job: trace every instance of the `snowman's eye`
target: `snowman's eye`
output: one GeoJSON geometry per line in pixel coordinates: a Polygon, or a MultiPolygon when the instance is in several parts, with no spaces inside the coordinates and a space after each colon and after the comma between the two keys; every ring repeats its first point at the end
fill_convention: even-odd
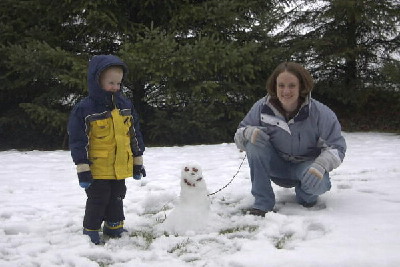
{"type": "Polygon", "coordinates": [[[186,167],[184,168],[185,172],[188,172],[190,170],[188,169],[190,168],[186,167]]]}
{"type": "Polygon", "coordinates": [[[198,169],[197,168],[193,168],[191,169],[195,172],[198,172],[198,169]]]}

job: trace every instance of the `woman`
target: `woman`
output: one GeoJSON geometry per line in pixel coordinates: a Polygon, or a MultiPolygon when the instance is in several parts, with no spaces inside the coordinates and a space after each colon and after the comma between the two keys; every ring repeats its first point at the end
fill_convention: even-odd
{"type": "Polygon", "coordinates": [[[341,126],[334,112],[326,106],[312,98],[310,93],[313,88],[313,80],[309,72],[298,63],[290,62],[284,62],[277,66],[267,82],[267,95],[256,102],[246,116],[240,123],[234,138],[237,147],[247,153],[250,169],[252,185],[251,191],[255,199],[253,206],[248,212],[253,215],[264,216],[266,212],[272,211],[275,204],[275,196],[271,185],[271,181],[282,187],[295,187],[296,199],[298,203],[306,207],[311,207],[316,204],[318,196],[330,190],[331,186],[329,172],[338,167],[344,159],[346,148],[345,140],[341,133],[341,126]]]}

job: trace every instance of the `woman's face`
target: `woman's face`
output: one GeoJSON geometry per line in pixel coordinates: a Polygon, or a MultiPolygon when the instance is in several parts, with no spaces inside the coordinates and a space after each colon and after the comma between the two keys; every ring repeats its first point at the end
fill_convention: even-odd
{"type": "Polygon", "coordinates": [[[293,74],[289,72],[285,71],[278,75],[276,80],[277,88],[276,87],[277,96],[283,107],[285,111],[290,112],[295,111],[298,107],[300,92],[300,88],[299,79],[293,74]]]}

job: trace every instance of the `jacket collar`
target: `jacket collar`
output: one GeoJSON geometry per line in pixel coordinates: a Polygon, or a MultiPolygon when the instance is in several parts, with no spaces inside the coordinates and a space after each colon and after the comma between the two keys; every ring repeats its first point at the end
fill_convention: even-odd
{"type": "MultiPolygon", "coordinates": [[[[289,122],[293,120],[295,122],[304,120],[308,118],[310,113],[311,99],[311,94],[308,94],[304,101],[301,105],[298,112],[297,113],[289,122]]],[[[265,102],[262,108],[261,113],[267,114],[268,115],[280,117],[283,120],[285,120],[285,116],[271,103],[271,97],[272,96],[268,95],[265,98],[265,102]]]]}

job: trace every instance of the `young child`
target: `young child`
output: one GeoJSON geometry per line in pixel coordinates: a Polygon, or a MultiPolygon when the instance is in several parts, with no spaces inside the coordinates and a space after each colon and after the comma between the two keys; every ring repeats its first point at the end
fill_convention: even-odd
{"type": "Polygon", "coordinates": [[[88,72],[88,87],[89,95],[77,104],[71,112],[68,124],[69,144],[72,158],[76,166],[80,186],[85,189],[87,196],[86,208],[83,223],[83,234],[88,235],[94,244],[102,243],[99,233],[104,220],[103,234],[113,237],[120,237],[122,233],[127,231],[123,228],[124,219],[123,202],[126,193],[125,178],[132,177],[138,180],[146,176],[142,156],[145,149],[142,135],[140,131],[138,115],[134,109],[132,102],[121,93],[121,84],[128,70],[126,64],[116,56],[110,55],[101,55],[93,57],[89,63],[88,72]]]}

